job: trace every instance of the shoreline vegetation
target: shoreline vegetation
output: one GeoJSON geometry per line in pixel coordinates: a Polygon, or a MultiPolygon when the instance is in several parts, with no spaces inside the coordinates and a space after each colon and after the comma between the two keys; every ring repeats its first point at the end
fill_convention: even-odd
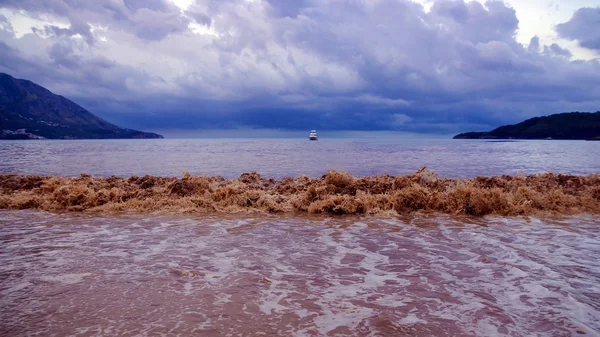
{"type": "Polygon", "coordinates": [[[505,125],[488,132],[467,132],[456,135],[452,139],[543,139],[566,140],[590,140],[588,141],[600,140],[600,111],[593,113],[580,112],[562,113],[539,117],[535,117],[514,125],[505,125]]]}
{"type": "Polygon", "coordinates": [[[193,176],[185,172],[181,178],[148,176],[123,178],[119,177],[92,177],[86,174],[75,177],[49,176],[34,176],[7,174],[0,174],[0,209],[32,209],[56,212],[144,212],[161,211],[181,213],[229,213],[252,212],[281,213],[398,215],[418,212],[476,216],[493,215],[509,216],[522,215],[545,215],[600,214],[600,174],[593,174],[585,176],[548,173],[524,176],[509,175],[463,179],[442,178],[423,167],[412,175],[355,177],[345,172],[330,171],[318,179],[305,176],[290,177],[279,180],[263,178],[255,172],[242,174],[238,179],[227,180],[219,176],[193,176]]]}
{"type": "Polygon", "coordinates": [[[55,139],[160,139],[165,137],[158,134],[119,127],[93,114],[81,106],[66,98],[55,94],[43,87],[28,80],[18,79],[4,73],[0,73],[0,134],[1,140],[55,139]]]}

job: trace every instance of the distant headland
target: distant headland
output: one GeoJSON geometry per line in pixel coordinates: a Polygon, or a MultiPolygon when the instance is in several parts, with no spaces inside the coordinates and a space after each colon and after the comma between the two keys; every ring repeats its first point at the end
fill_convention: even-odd
{"type": "Polygon", "coordinates": [[[98,117],[65,97],[54,94],[45,88],[27,80],[16,79],[7,74],[0,73],[0,139],[134,139],[163,138],[163,136],[153,133],[121,128],[98,117]]]}
{"type": "Polygon", "coordinates": [[[579,112],[572,112],[568,113],[562,113],[541,117],[535,117],[514,125],[505,125],[488,132],[467,132],[456,135],[453,139],[547,139],[570,140],[600,140],[600,112],[593,113],[579,112]]]}

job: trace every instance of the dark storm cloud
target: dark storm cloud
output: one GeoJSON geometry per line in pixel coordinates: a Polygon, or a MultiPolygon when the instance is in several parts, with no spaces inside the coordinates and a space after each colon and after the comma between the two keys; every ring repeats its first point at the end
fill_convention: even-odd
{"type": "Polygon", "coordinates": [[[22,10],[32,17],[52,16],[56,21],[67,20],[70,25],[67,29],[53,22],[20,38],[15,37],[9,21],[0,18],[1,53],[0,71],[35,81],[60,94],[70,97],[90,110],[124,126],[148,128],[259,128],[357,130],[397,130],[411,132],[445,133],[463,131],[465,127],[483,129],[537,115],[574,110],[597,110],[600,105],[600,65],[598,61],[573,61],[571,52],[556,44],[543,46],[536,36],[526,47],[515,41],[518,22],[515,11],[501,2],[491,1],[485,3],[443,0],[436,1],[428,13],[420,4],[402,0],[365,1],[207,0],[194,2],[183,12],[166,0],[89,1],[0,1],[0,6],[22,10]],[[189,23],[198,23],[203,29],[197,34],[188,29],[189,23]]]}
{"type": "Polygon", "coordinates": [[[568,22],[557,25],[556,30],[561,37],[572,40],[577,40],[582,47],[595,50],[600,51],[600,7],[594,8],[582,8],[578,10],[568,22]]]}
{"type": "Polygon", "coordinates": [[[61,35],[74,35],[78,33],[87,38],[91,37],[89,24],[104,25],[115,25],[118,29],[126,31],[146,40],[160,40],[169,34],[187,30],[189,21],[182,15],[180,9],[168,0],[130,0],[124,1],[102,0],[84,1],[62,0],[5,0],[0,2],[1,7],[26,11],[33,16],[45,14],[51,14],[69,21],[71,28],[63,29],[51,25],[46,27],[46,32],[61,35]]]}

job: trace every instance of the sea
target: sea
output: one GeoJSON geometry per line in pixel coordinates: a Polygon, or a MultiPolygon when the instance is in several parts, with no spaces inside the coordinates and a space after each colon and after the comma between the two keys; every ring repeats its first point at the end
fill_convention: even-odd
{"type": "Polygon", "coordinates": [[[463,178],[509,174],[532,174],[546,172],[574,174],[588,174],[600,172],[600,142],[544,140],[520,141],[503,141],[432,139],[369,139],[361,140],[320,138],[317,142],[306,139],[204,139],[104,140],[0,141],[0,173],[12,173],[38,175],[57,175],[76,176],[84,173],[96,176],[138,176],[147,175],[180,177],[185,172],[196,175],[203,174],[214,176],[219,175],[229,179],[239,177],[242,173],[255,171],[265,177],[274,178],[303,175],[318,177],[330,170],[346,171],[356,176],[387,174],[411,174],[424,166],[442,177],[463,178]]]}
{"type": "MultiPolygon", "coordinates": [[[[53,213],[30,210],[0,210],[0,336],[600,336],[600,218],[589,214],[537,217],[473,217],[433,214],[360,216],[242,213],[229,214],[105,213],[53,213]]],[[[570,141],[517,141],[390,139],[322,139],[313,142],[302,139],[212,139],[21,141],[0,141],[0,174],[77,176],[84,173],[94,176],[181,176],[186,172],[234,179],[246,172],[256,172],[264,177],[277,179],[305,174],[316,179],[330,170],[347,171],[355,176],[411,174],[424,166],[441,177],[470,178],[478,176],[525,175],[548,172],[585,175],[600,173],[600,142],[570,141]]]]}

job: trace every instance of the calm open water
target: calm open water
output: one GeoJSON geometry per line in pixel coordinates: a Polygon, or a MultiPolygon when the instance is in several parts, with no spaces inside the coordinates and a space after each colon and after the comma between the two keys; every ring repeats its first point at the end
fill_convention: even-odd
{"type": "Polygon", "coordinates": [[[268,178],[279,178],[304,174],[317,177],[331,169],[347,171],[358,176],[377,174],[405,174],[412,173],[424,166],[444,177],[466,178],[480,175],[525,174],[544,172],[587,174],[600,172],[600,142],[570,141],[534,141],[500,142],[462,140],[373,140],[324,139],[314,142],[296,139],[194,139],[190,140],[107,140],[51,141],[0,141],[0,173],[40,174],[73,176],[83,173],[102,176],[116,175],[121,176],[142,175],[181,176],[184,171],[193,174],[222,175],[226,178],[234,178],[245,172],[255,171],[268,178]]]}

